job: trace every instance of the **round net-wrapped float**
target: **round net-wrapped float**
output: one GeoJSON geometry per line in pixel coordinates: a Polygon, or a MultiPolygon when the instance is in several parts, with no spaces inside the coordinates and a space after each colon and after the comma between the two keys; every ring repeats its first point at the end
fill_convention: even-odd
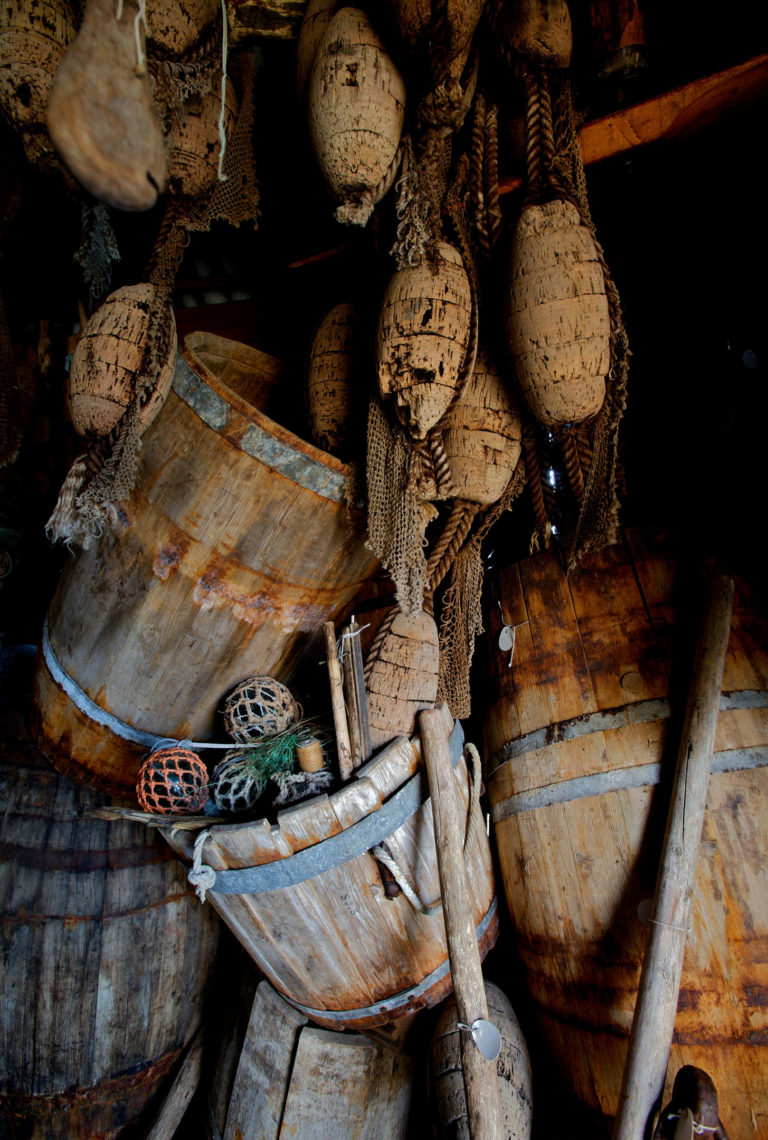
{"type": "Polygon", "coordinates": [[[164,814],[195,814],[203,809],[208,799],[208,774],[206,766],[195,752],[183,746],[169,746],[157,750],[150,755],[139,770],[136,789],[137,797],[142,808],[148,812],[164,814]]]}
{"type": "Polygon", "coordinates": [[[271,677],[252,676],[238,684],[225,701],[223,713],[226,730],[235,742],[245,743],[261,737],[270,737],[282,732],[297,720],[300,715],[300,710],[289,689],[280,682],[271,677]]]}

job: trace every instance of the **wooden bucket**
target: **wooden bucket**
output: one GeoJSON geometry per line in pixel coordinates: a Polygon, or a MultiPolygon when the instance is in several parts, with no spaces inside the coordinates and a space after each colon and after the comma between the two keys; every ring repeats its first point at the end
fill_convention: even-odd
{"type": "Polygon", "coordinates": [[[276,1140],[280,1137],[295,1136],[305,1140],[358,1140],[363,1137],[399,1137],[407,1135],[413,1081],[414,1059],[406,1053],[399,1053],[361,1034],[335,1032],[308,1026],[306,1018],[281,998],[268,982],[262,981],[257,990],[230,1101],[224,1138],[249,1137],[260,1140],[276,1140]]]}
{"type": "Polygon", "coordinates": [[[114,1137],[153,1108],[179,1058],[201,1023],[204,999],[221,928],[214,916],[202,910],[165,842],[142,825],[89,818],[87,813],[105,803],[102,798],[59,775],[31,750],[15,764],[0,767],[0,848],[3,864],[0,881],[3,927],[1,962],[2,998],[0,1017],[0,1134],[10,1140],[69,1140],[73,1137],[114,1137]]]}
{"type": "Polygon", "coordinates": [[[136,489],[119,509],[117,522],[92,549],[80,552],[67,566],[50,607],[36,678],[40,744],[56,766],[114,794],[133,792],[141,757],[157,738],[211,740],[217,710],[225,694],[248,675],[263,674],[289,680],[316,630],[343,611],[377,563],[349,524],[345,499],[346,466],[285,430],[247,401],[265,396],[273,387],[278,361],[245,346],[198,334],[188,338],[177,360],[173,387],[159,416],[144,435],[136,489]]]}
{"type": "MultiPolygon", "coordinates": [[[[355,778],[328,797],[324,794],[279,812],[275,826],[266,820],[213,826],[202,844],[202,861],[217,873],[207,896],[269,980],[299,1011],[316,1023],[328,1029],[370,1029],[439,1002],[450,992],[451,982],[442,910],[421,914],[417,903],[436,904],[440,895],[432,815],[419,738],[400,737],[355,773],[355,778]],[[413,903],[404,892],[387,898],[379,864],[372,851],[382,844],[415,894],[413,903]]],[[[498,928],[489,842],[480,815],[479,826],[471,826],[465,851],[473,917],[482,956],[493,946],[498,928]]],[[[451,734],[457,789],[468,812],[473,793],[462,751],[463,735],[458,721],[451,734]]],[[[177,851],[191,859],[194,840],[187,831],[165,836],[177,851]]]]}
{"type": "MultiPolygon", "coordinates": [[[[615,1114],[647,934],[637,908],[654,893],[689,676],[691,643],[676,641],[694,580],[671,558],[666,541],[630,530],[621,543],[587,559],[567,579],[553,555],[536,556],[499,574],[490,608],[491,665],[484,728],[488,788],[501,869],[519,951],[544,1035],[567,1080],[583,1104],[609,1117],[615,1114]],[[517,630],[512,665],[496,645],[502,619],[517,630]]],[[[745,1140],[768,1130],[768,895],[764,889],[768,823],[768,637],[743,584],[737,586],[706,817],[704,824],[665,1100],[680,1066],[691,1063],[709,1073],[718,1089],[722,1119],[732,1140],[745,1140]]]]}

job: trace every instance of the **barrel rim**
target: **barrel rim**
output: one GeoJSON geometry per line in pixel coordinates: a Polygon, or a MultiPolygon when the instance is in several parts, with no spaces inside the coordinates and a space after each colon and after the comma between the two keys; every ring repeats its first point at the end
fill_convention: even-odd
{"type": "MultiPolygon", "coordinates": [[[[285,444],[302,452],[309,458],[329,468],[336,473],[343,475],[349,474],[349,465],[283,426],[240,396],[209,369],[194,353],[187,343],[190,334],[186,335],[178,353],[198,379],[210,388],[226,402],[231,408],[253,424],[277,438],[285,444]]],[[[233,344],[240,344],[243,342],[229,341],[233,344]]],[[[226,341],[230,338],[219,338],[226,341]]]]}

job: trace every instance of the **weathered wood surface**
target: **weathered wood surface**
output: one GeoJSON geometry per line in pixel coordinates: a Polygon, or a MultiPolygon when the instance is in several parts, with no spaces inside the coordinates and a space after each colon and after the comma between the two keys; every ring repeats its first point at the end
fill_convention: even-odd
{"type": "Polygon", "coordinates": [[[205,331],[188,332],[183,341],[185,353],[193,368],[203,377],[215,377],[219,384],[225,386],[239,398],[262,412],[268,412],[269,404],[281,379],[283,368],[282,361],[249,345],[205,331]]]}
{"type": "Polygon", "coordinates": [[[196,1037],[187,1048],[171,1087],[165,1097],[161,1106],[147,1135],[146,1140],[172,1140],[190,1102],[197,1091],[202,1071],[204,1044],[203,1034],[199,1029],[196,1037]]]}
{"type": "Polygon", "coordinates": [[[532,412],[545,425],[582,421],[598,413],[605,396],[605,383],[610,364],[610,319],[604,276],[593,237],[571,203],[556,199],[545,204],[524,206],[513,237],[505,321],[507,339],[518,382],[532,412]]]}
{"type": "MultiPolygon", "coordinates": [[[[501,1049],[495,1065],[502,1110],[502,1136],[507,1140],[529,1140],[532,1126],[532,1074],[527,1045],[515,1013],[506,995],[494,983],[486,981],[485,988],[489,1019],[501,1033],[501,1049]]],[[[466,1101],[461,1068],[458,1019],[455,996],[446,1001],[432,1033],[429,1058],[428,1078],[429,1098],[436,1135],[457,1140],[469,1140],[466,1101]]]]}
{"type": "Polygon", "coordinates": [[[138,58],[139,48],[146,58],[144,27],[133,28],[138,8],[131,0],[125,2],[118,20],[113,0],[88,0],[78,34],[58,67],[48,103],[47,126],[55,147],[73,175],[91,194],[114,207],[130,211],[150,210],[165,187],[167,168],[165,149],[159,121],[155,112],[148,69],[138,58]]]}
{"type": "MultiPolygon", "coordinates": [[[[313,854],[318,872],[300,882],[260,893],[234,894],[209,893],[208,897],[272,984],[287,997],[307,1009],[312,1020],[328,1028],[373,1028],[440,1001],[451,990],[442,913],[426,915],[415,910],[404,894],[386,898],[377,862],[368,850],[324,871],[322,843],[326,835],[340,837],[359,820],[376,819],[382,800],[397,791],[419,765],[418,752],[406,741],[397,741],[357,772],[350,784],[329,796],[316,797],[280,814],[275,826],[266,821],[214,826],[203,848],[203,861],[217,870],[272,864],[289,859],[294,853],[313,854]],[[350,792],[359,782],[364,793],[356,801],[350,792]],[[314,836],[318,849],[306,846],[314,836]],[[429,980],[435,970],[441,976],[429,980]]],[[[385,840],[410,882],[425,903],[432,904],[439,898],[431,808],[425,783],[420,793],[427,801],[385,840]]],[[[489,844],[484,829],[475,827],[466,853],[473,927],[483,924],[478,940],[483,957],[496,938],[496,922],[489,909],[495,894],[489,844]]],[[[465,761],[461,758],[452,772],[464,814],[468,809],[470,791],[465,761]]],[[[176,850],[190,858],[194,837],[180,833],[165,836],[176,850]]],[[[447,733],[445,712],[436,713],[447,733]]]]}
{"type": "Polygon", "coordinates": [[[438,683],[439,652],[437,627],[433,617],[422,610],[414,616],[398,613],[371,662],[366,689],[368,705],[371,745],[375,750],[400,735],[408,736],[415,731],[417,714],[421,709],[434,707],[438,683]]]}
{"type": "MultiPolygon", "coordinates": [[[[149,334],[150,308],[156,291],[149,282],[120,287],[108,296],[87,322],[74,350],[66,386],[67,404],[73,425],[79,434],[90,439],[106,435],[115,427],[131,400],[147,346],[149,334]]],[[[151,381],[147,400],[140,414],[140,427],[143,432],[158,415],[169,393],[173,379],[177,347],[174,325],[166,357],[157,376],[151,381]]],[[[173,315],[169,308],[164,319],[173,322],[173,315]]]]}
{"type": "Polygon", "coordinates": [[[519,411],[509,391],[509,386],[485,350],[479,348],[474,370],[461,395],[453,404],[443,422],[443,442],[456,498],[490,505],[498,500],[506,487],[517,465],[521,451],[522,430],[519,411]]]}
{"type": "Polygon", "coordinates": [[[258,989],[230,1103],[224,1140],[276,1140],[280,1137],[296,1136],[308,1139],[333,1136],[339,1140],[372,1140],[405,1135],[411,1099],[413,1059],[357,1034],[342,1034],[306,1026],[306,1019],[281,998],[267,982],[262,982],[258,989]]]}
{"type": "MultiPolygon", "coordinates": [[[[621,544],[590,557],[566,579],[553,556],[538,556],[501,572],[491,591],[484,724],[489,794],[505,891],[528,984],[547,1043],[574,1092],[587,1105],[613,1118],[616,1109],[647,932],[637,917],[637,906],[653,895],[666,808],[653,786],[672,777],[675,743],[668,719],[670,684],[677,676],[681,612],[685,600],[667,539],[630,530],[621,544]],[[517,626],[513,665],[496,646],[502,620],[496,600],[502,601],[504,623],[517,626]],[[504,761],[504,746],[541,729],[527,750],[504,761]],[[604,727],[587,719],[600,710],[628,710],[604,727]]],[[[745,584],[738,582],[723,684],[729,707],[721,709],[692,910],[692,933],[687,944],[667,1087],[682,1064],[694,1064],[710,1073],[721,1096],[721,1114],[732,1140],[745,1140],[768,1124],[763,1055],[768,1025],[761,995],[768,980],[768,914],[761,884],[768,791],[768,767],[725,770],[729,763],[759,763],[768,740],[767,709],[749,706],[748,693],[768,689],[768,633],[745,584]]]]}
{"type": "Polygon", "coordinates": [[[345,700],[348,713],[348,721],[353,767],[358,768],[370,759],[372,752],[362,650],[360,640],[360,625],[352,619],[343,630],[343,671],[345,700]]]}
{"type": "Polygon", "coordinates": [[[448,408],[456,394],[470,338],[472,302],[469,282],[459,252],[448,243],[440,242],[435,273],[427,263],[398,270],[389,281],[382,303],[377,332],[377,360],[378,382],[382,397],[393,401],[397,415],[415,438],[423,439],[448,408]]]}
{"type": "Polygon", "coordinates": [[[307,1019],[283,999],[267,982],[262,981],[256,991],[229,1104],[223,1140],[265,1140],[278,1137],[289,1085],[298,1036],[307,1019]]]}
{"type": "Polygon", "coordinates": [[[264,39],[292,39],[298,37],[302,20],[307,7],[307,0],[227,0],[227,9],[230,43],[234,47],[264,39]]]}
{"type": "Polygon", "coordinates": [[[115,1135],[120,1128],[132,1124],[165,1089],[200,1023],[219,933],[219,921],[202,909],[166,844],[141,824],[90,819],[87,813],[104,803],[102,798],[58,775],[30,748],[0,770],[0,897],[3,914],[3,938],[0,956],[0,1053],[4,1059],[0,1079],[0,1114],[10,1136],[22,1135],[30,1140],[69,1140],[73,1137],[115,1135]]]}
{"type": "Polygon", "coordinates": [[[365,225],[375,204],[389,188],[394,177],[393,165],[398,150],[405,113],[406,85],[364,10],[343,6],[331,19],[315,54],[310,73],[307,103],[309,132],[314,154],[326,185],[337,206],[337,221],[365,225]]]}
{"type": "MultiPolygon", "coordinates": [[[[210,190],[217,181],[220,150],[219,119],[221,107],[220,84],[208,92],[193,95],[178,108],[173,108],[166,142],[168,151],[168,192],[176,195],[195,197],[210,190]]],[[[232,82],[228,79],[226,87],[224,129],[225,137],[229,137],[238,113],[237,96],[232,82]]]]}
{"type": "Polygon", "coordinates": [[[733,579],[718,573],[707,586],[705,606],[695,652],[673,789],[654,900],[653,920],[643,963],[614,1131],[615,1140],[640,1140],[663,1092],[690,920],[690,908],[708,792],[723,673],[732,613],[733,579]]]}
{"type": "MultiPolygon", "coordinates": [[[[488,1009],[470,902],[469,881],[463,855],[463,843],[466,826],[464,813],[460,811],[451,766],[447,735],[436,710],[426,710],[418,715],[432,802],[437,859],[450,968],[458,1019],[462,1024],[471,1026],[476,1019],[488,1019],[488,1009]]],[[[473,1140],[502,1140],[502,1110],[495,1063],[483,1055],[477,1047],[471,1034],[465,1031],[460,1034],[460,1051],[469,1135],[473,1140]]]]}
{"type": "Polygon", "coordinates": [[[346,781],[352,776],[353,766],[349,728],[346,715],[341,664],[339,660],[334,622],[325,622],[324,628],[326,655],[332,713],[334,724],[339,774],[342,781],[346,781]]]}
{"type": "MultiPolygon", "coordinates": [[[[180,353],[173,388],[157,420],[144,435],[136,489],[120,509],[118,525],[93,548],[69,560],[49,612],[50,644],[62,667],[94,704],[136,728],[159,736],[200,741],[211,738],[222,697],[248,675],[269,675],[289,682],[319,625],[345,608],[377,565],[373,556],[350,530],[345,499],[346,466],[263,415],[198,361],[194,371],[180,353]]],[[[131,794],[144,746],[123,740],[75,705],[42,660],[35,679],[43,745],[57,763],[113,791],[131,794]]]]}

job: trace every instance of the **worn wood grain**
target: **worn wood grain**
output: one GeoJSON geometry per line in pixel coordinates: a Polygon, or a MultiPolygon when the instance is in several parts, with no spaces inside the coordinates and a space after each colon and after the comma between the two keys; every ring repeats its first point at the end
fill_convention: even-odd
{"type": "Polygon", "coordinates": [[[359,1035],[344,1035],[308,1027],[301,1032],[280,1133],[281,1137],[300,1136],[309,1140],[320,1140],[331,1135],[343,1140],[376,1140],[380,1137],[403,1135],[407,1126],[411,1099],[413,1060],[407,1054],[398,1054],[359,1035]]]}
{"type": "MultiPolygon", "coordinates": [[[[637,917],[639,903],[652,899],[664,826],[664,789],[670,786],[677,744],[671,721],[661,716],[558,741],[555,726],[617,704],[628,716],[638,701],[676,694],[680,663],[691,656],[680,654],[680,622],[691,587],[681,588],[685,560],[667,535],[629,530],[618,546],[589,557],[568,579],[550,556],[538,555],[502,572],[493,584],[488,617],[487,661],[482,677],[485,753],[498,764],[500,745],[542,727],[551,740],[497,767],[487,781],[492,812],[518,794],[546,794],[543,805],[527,807],[494,823],[502,877],[529,990],[544,1037],[576,1096],[589,1108],[612,1118],[616,1109],[648,928],[637,917]],[[623,781],[646,766],[661,764],[661,785],[624,783],[577,799],[570,781],[611,774],[623,781]],[[520,623],[511,668],[495,644],[501,623],[520,623]]],[[[686,951],[666,1093],[680,1064],[695,1064],[709,1072],[722,1094],[721,1108],[731,1136],[749,1140],[768,1109],[759,1073],[768,1023],[756,987],[768,981],[763,961],[768,945],[768,912],[755,892],[764,858],[768,768],[716,772],[711,776],[686,951]]],[[[724,694],[768,689],[768,630],[744,583],[737,582],[723,684],[724,694]]],[[[768,740],[766,708],[728,708],[718,714],[716,749],[765,748],[768,740]]]]}
{"type": "MultiPolygon", "coordinates": [[[[448,739],[439,726],[439,714],[425,710],[418,716],[434,813],[435,840],[452,981],[459,1021],[471,1026],[477,1018],[487,1019],[488,1011],[481,966],[471,912],[468,881],[463,856],[463,818],[459,811],[448,746],[448,739]]],[[[501,1104],[495,1065],[480,1053],[470,1033],[461,1033],[460,1048],[470,1137],[480,1140],[500,1140],[503,1134],[501,1104]]]]}
{"type": "Polygon", "coordinates": [[[289,1086],[298,1036],[307,1019],[277,993],[268,982],[261,982],[255,996],[231,1095],[223,1140],[270,1140],[278,1136],[289,1086]]]}
{"type": "Polygon", "coordinates": [[[165,1097],[158,1113],[147,1136],[147,1140],[172,1140],[188,1106],[198,1088],[202,1071],[204,1044],[203,1032],[199,1031],[187,1049],[172,1085],[165,1097]]]}
{"type": "MultiPolygon", "coordinates": [[[[134,727],[160,736],[196,740],[211,739],[221,699],[247,675],[267,675],[288,682],[308,650],[312,634],[324,620],[341,612],[376,565],[374,557],[350,530],[344,496],[345,465],[280,426],[248,403],[232,386],[242,369],[230,369],[224,382],[200,360],[188,363],[180,354],[173,388],[156,421],[143,436],[136,490],[120,509],[119,525],[92,548],[69,560],[49,612],[50,643],[62,667],[92,701],[134,727]],[[187,402],[200,396],[197,410],[187,402]]],[[[79,710],[41,662],[37,680],[42,742],[56,763],[114,792],[132,795],[144,747],[126,742],[79,710]]],[[[221,366],[218,356],[206,358],[211,368],[221,366]]]]}
{"type": "Polygon", "coordinates": [[[713,575],[708,588],[695,654],[668,818],[654,900],[654,916],[643,964],[614,1129],[615,1140],[634,1140],[645,1131],[653,1109],[663,1094],[690,918],[690,905],[706,805],[723,673],[730,628],[734,585],[731,578],[722,573],[713,575]]]}

